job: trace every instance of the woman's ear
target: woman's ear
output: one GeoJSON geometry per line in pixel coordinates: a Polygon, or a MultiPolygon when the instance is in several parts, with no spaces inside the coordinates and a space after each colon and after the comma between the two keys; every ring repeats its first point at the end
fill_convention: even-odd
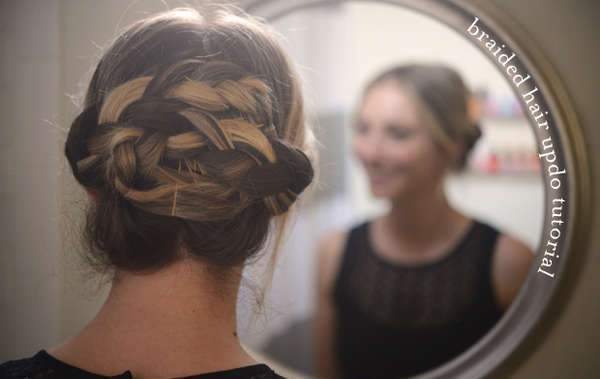
{"type": "Polygon", "coordinates": [[[472,95],[467,98],[467,116],[471,123],[476,124],[481,120],[483,112],[483,106],[482,101],[475,96],[472,95]]]}

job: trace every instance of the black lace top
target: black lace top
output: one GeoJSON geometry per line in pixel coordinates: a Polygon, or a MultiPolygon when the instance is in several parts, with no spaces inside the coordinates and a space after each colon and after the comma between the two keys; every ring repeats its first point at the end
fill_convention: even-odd
{"type": "Polygon", "coordinates": [[[390,262],[374,252],[369,235],[369,222],[354,227],[349,233],[333,293],[337,316],[335,344],[338,361],[344,379],[359,378],[403,378],[425,372],[450,360],[469,348],[499,321],[502,313],[495,300],[491,280],[491,259],[498,233],[495,229],[476,220],[466,234],[450,253],[432,263],[417,265],[403,265],[390,262]]]}
{"type": "MultiPolygon", "coordinates": [[[[57,379],[104,379],[109,378],[126,379],[130,379],[134,378],[130,371],[114,376],[104,376],[92,373],[70,365],[57,359],[50,355],[43,349],[32,357],[23,359],[10,361],[0,364],[0,378],[57,379]]],[[[234,369],[208,373],[186,377],[183,379],[280,379],[284,377],[278,375],[265,364],[255,364],[257,365],[246,366],[234,369]]]]}

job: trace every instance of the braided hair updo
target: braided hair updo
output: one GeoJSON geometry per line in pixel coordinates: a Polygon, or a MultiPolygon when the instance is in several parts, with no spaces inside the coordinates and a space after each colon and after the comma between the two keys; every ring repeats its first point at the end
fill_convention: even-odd
{"type": "Polygon", "coordinates": [[[247,16],[220,10],[202,17],[196,10],[177,9],[138,22],[122,34],[106,52],[95,70],[86,96],[85,109],[72,124],[65,147],[65,152],[76,180],[97,197],[88,213],[85,234],[93,261],[121,269],[132,270],[158,269],[177,259],[182,246],[194,256],[214,265],[229,267],[242,263],[261,248],[267,236],[271,218],[285,213],[313,179],[309,141],[310,133],[305,126],[298,81],[285,54],[265,26],[247,16]]]}

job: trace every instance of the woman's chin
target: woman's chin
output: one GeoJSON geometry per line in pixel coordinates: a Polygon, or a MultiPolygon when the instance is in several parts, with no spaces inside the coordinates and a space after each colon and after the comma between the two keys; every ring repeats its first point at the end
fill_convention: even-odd
{"type": "Polygon", "coordinates": [[[389,188],[383,188],[385,187],[371,185],[370,190],[372,197],[379,199],[385,199],[395,197],[397,191],[393,191],[389,188]]]}
{"type": "Polygon", "coordinates": [[[372,183],[370,185],[370,192],[372,197],[379,199],[392,199],[402,197],[407,192],[405,186],[385,186],[372,183]]]}

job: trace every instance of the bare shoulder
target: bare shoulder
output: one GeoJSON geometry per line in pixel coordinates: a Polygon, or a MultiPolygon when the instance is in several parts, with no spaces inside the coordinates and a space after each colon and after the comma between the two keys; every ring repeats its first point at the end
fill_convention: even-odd
{"type": "Polygon", "coordinates": [[[498,302],[503,309],[508,308],[520,289],[526,278],[534,258],[534,253],[527,245],[518,239],[507,234],[500,234],[494,252],[492,270],[492,279],[493,285],[498,302]]]}
{"type": "Polygon", "coordinates": [[[513,270],[524,266],[528,267],[534,257],[534,253],[525,243],[518,239],[507,234],[500,234],[495,248],[494,259],[495,263],[500,264],[499,268],[505,268],[513,270]]]}
{"type": "Polygon", "coordinates": [[[347,231],[340,230],[336,230],[327,233],[321,237],[317,244],[318,266],[318,273],[319,291],[329,291],[338,272],[340,267],[343,250],[348,233],[347,231]]]}

